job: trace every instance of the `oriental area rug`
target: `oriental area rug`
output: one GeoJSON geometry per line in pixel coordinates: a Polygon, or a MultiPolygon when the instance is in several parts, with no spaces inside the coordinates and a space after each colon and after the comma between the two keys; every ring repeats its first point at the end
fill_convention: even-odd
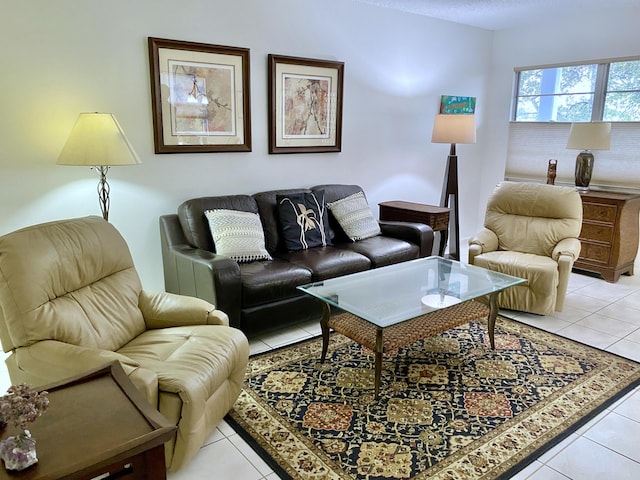
{"type": "Polygon", "coordinates": [[[384,358],[380,396],[374,396],[374,357],[360,345],[333,332],[325,364],[320,363],[322,340],[318,338],[251,357],[242,393],[226,420],[283,479],[439,479],[456,480],[509,478],[640,383],[640,364],[503,317],[496,322],[496,350],[490,349],[486,321],[473,322],[403,348],[384,358]]]}

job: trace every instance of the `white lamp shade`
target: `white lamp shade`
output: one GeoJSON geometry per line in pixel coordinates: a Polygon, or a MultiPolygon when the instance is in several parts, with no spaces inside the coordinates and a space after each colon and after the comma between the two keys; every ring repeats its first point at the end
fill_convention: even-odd
{"type": "Polygon", "coordinates": [[[586,123],[572,123],[566,148],[570,149],[589,150],[610,150],[610,145],[611,122],[594,122],[586,123]]]}
{"type": "Polygon", "coordinates": [[[58,165],[84,165],[91,166],[128,165],[142,163],[113,114],[107,113],[81,113],[78,118],[57,160],[58,165]]]}
{"type": "Polygon", "coordinates": [[[435,143],[468,144],[476,143],[475,114],[438,114],[435,118],[434,122],[431,142],[435,143]]]}

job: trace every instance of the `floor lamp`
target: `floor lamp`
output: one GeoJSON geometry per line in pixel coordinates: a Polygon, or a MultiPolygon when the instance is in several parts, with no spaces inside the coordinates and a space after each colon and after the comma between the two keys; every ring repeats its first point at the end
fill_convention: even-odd
{"type": "Polygon", "coordinates": [[[108,221],[110,201],[110,188],[106,178],[109,166],[138,164],[142,163],[113,114],[107,113],[81,113],[78,118],[57,160],[58,165],[81,165],[94,167],[100,178],[97,189],[103,218],[108,221]]]}
{"type": "Polygon", "coordinates": [[[438,114],[435,118],[432,136],[432,143],[450,143],[450,148],[445,173],[440,206],[450,208],[449,230],[441,232],[441,247],[449,240],[449,258],[460,261],[459,246],[459,216],[458,193],[458,166],[456,148],[456,143],[470,144],[476,141],[475,114],[438,114]]]}

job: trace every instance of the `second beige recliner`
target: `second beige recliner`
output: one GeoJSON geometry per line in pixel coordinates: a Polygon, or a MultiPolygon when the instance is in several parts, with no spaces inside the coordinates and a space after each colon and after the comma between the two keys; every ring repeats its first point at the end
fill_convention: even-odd
{"type": "Polygon", "coordinates": [[[487,204],[483,230],[469,239],[469,263],[500,272],[527,279],[527,283],[507,289],[499,294],[498,305],[502,308],[550,316],[556,311],[562,311],[570,274],[574,261],[578,258],[581,247],[578,237],[581,229],[582,217],[582,204],[580,196],[575,188],[533,183],[503,181],[497,186],[487,204]]]}

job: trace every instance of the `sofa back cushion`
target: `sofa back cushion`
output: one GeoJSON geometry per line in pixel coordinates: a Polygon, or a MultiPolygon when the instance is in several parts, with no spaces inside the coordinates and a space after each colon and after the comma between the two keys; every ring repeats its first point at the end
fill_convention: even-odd
{"type": "Polygon", "coordinates": [[[535,183],[505,181],[499,184],[488,201],[485,217],[485,227],[495,232],[498,238],[500,250],[521,252],[547,256],[551,256],[553,249],[560,240],[567,238],[577,238],[581,230],[582,216],[582,202],[579,194],[575,188],[535,183]]]}
{"type": "Polygon", "coordinates": [[[228,196],[200,197],[188,200],[179,205],[178,210],[178,217],[185,237],[191,246],[208,251],[215,252],[215,247],[209,224],[204,212],[208,210],[222,209],[244,211],[254,213],[259,213],[256,203],[252,197],[247,195],[232,195],[228,196]]]}
{"type": "MultiPolygon", "coordinates": [[[[357,193],[364,190],[359,185],[341,184],[327,184],[310,187],[312,192],[323,190],[326,203],[331,203],[357,193]]],[[[329,228],[329,236],[331,241],[335,243],[352,242],[352,241],[344,231],[330,210],[328,214],[329,228]]]]}
{"type": "Polygon", "coordinates": [[[55,340],[80,346],[115,351],[145,330],[145,323],[138,305],[141,285],[125,240],[112,225],[98,216],[45,223],[22,229],[0,237],[0,336],[5,352],[44,340],[55,340]]]}
{"type": "Polygon", "coordinates": [[[267,250],[272,254],[276,252],[286,252],[287,250],[281,232],[278,211],[278,206],[277,197],[301,193],[309,193],[310,189],[285,189],[281,190],[275,190],[256,193],[252,197],[255,202],[263,224],[265,233],[265,242],[267,250]]]}

